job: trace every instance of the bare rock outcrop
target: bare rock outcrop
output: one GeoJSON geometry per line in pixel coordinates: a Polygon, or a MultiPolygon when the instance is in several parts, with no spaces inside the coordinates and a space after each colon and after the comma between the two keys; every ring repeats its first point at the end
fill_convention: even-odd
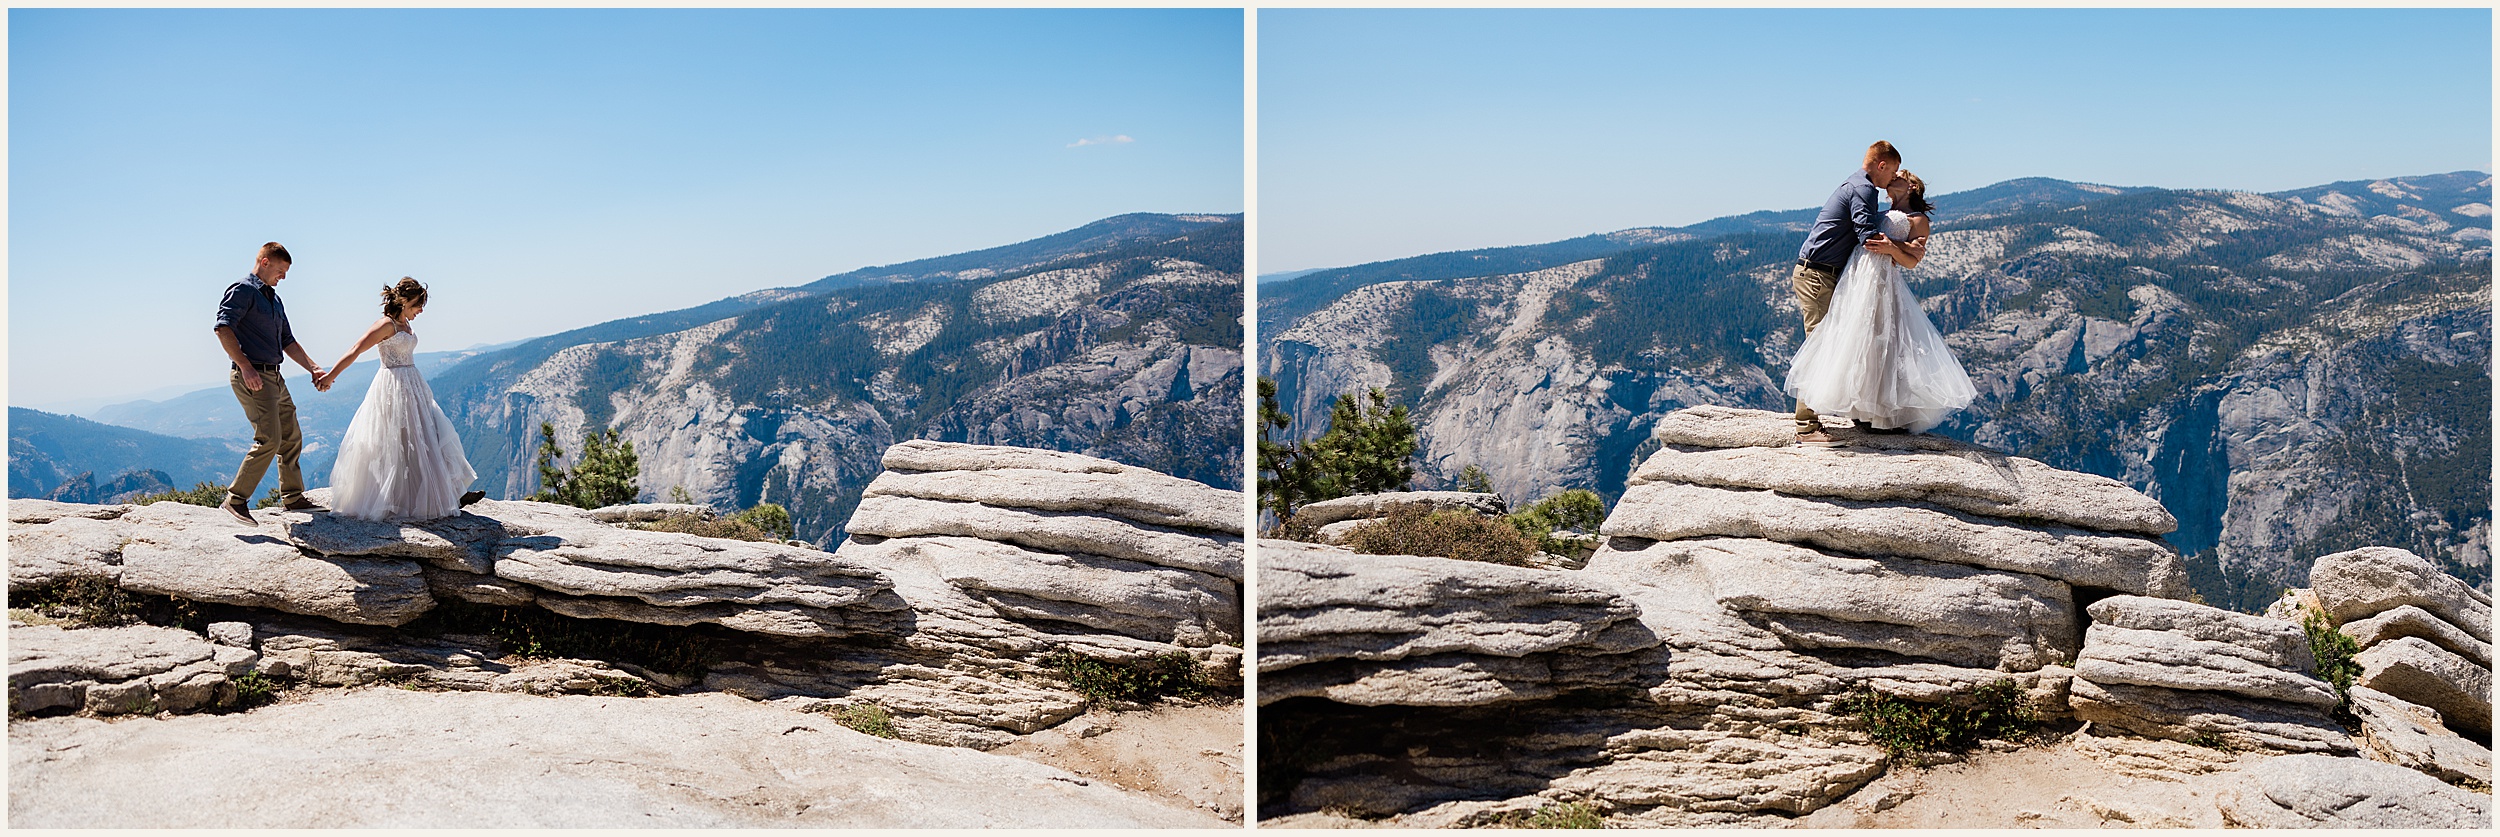
{"type": "Polygon", "coordinates": [[[2435,710],[2407,702],[2358,684],[2351,689],[2351,710],[2360,720],[2362,753],[2369,758],[2419,771],[2444,781],[2489,787],[2492,777],[2492,753],[2487,745],[2460,736],[2446,728],[2443,717],[2435,710]]]}
{"type": "Polygon", "coordinates": [[[2420,773],[2373,761],[2315,755],[2286,755],[2264,761],[2246,770],[2243,784],[2218,799],[2226,824],[2254,828],[2491,828],[2491,797],[2445,784],[2420,773]]]}
{"type": "MultiPolygon", "coordinates": [[[[2377,734],[2387,742],[2410,741],[2397,718],[2434,719],[2421,730],[2431,741],[2374,746],[2369,754],[2445,777],[2454,771],[2437,765],[2457,760],[2428,758],[2423,752],[2489,751],[2486,743],[2492,730],[2491,605],[2488,597],[2405,549],[2369,547],[2319,557],[2311,570],[2309,595],[2362,649],[2355,659],[2362,669],[2356,683],[2374,693],[2375,710],[2368,713],[2357,699],[2353,709],[2365,722],[2365,734],[2377,734]]],[[[2475,781],[2489,783],[2488,771],[2475,781]]]]}
{"type": "Polygon", "coordinates": [[[2311,588],[2322,605],[2340,622],[2352,622],[2405,606],[2416,606],[2486,643],[2491,641],[2491,603],[2488,597],[2406,550],[2389,547],[2368,547],[2319,557],[2310,571],[2311,588]]]}
{"type": "Polygon", "coordinates": [[[206,707],[232,695],[230,680],[252,670],[260,655],[248,650],[216,645],[189,631],[149,626],[80,630],[13,624],[9,630],[9,705],[13,714],[28,714],[58,709],[104,715],[165,711],[184,712],[206,707]]]}
{"type": "Polygon", "coordinates": [[[1653,655],[1630,654],[1657,646],[1659,640],[1636,620],[1638,609],[1602,583],[1536,570],[1432,557],[1362,555],[1339,549],[1284,541],[1264,541],[1261,550],[1261,704],[1310,695],[1352,705],[1466,706],[1547,697],[1576,689],[1640,683],[1639,670],[1664,664],[1653,655]]]}
{"type": "Polygon", "coordinates": [[[2399,699],[2436,710],[2453,726],[2468,735],[2490,735],[2493,706],[2491,698],[2492,682],[2490,671],[2421,639],[2407,636],[2373,645],[2354,658],[2363,670],[2355,682],[2399,699]]]}

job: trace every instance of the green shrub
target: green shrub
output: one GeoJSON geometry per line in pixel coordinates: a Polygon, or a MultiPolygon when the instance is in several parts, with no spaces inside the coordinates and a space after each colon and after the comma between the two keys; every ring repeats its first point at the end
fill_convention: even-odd
{"type": "Polygon", "coordinates": [[[1356,552],[1370,554],[1432,556],[1524,567],[1538,550],[1536,543],[1502,520],[1459,510],[1428,510],[1410,505],[1372,523],[1355,528],[1346,535],[1346,545],[1356,552]]]}
{"type": "Polygon", "coordinates": [[[1464,467],[1454,482],[1454,490],[1466,492],[1485,493],[1495,493],[1488,474],[1479,466],[1471,464],[1464,467]]]}
{"type": "Polygon", "coordinates": [[[1606,514],[1605,502],[1596,493],[1583,489],[1570,489],[1548,496],[1522,511],[1509,515],[1509,523],[1523,535],[1535,541],[1540,550],[1557,555],[1573,555],[1582,550],[1595,548],[1595,537],[1555,536],[1556,532],[1570,530],[1594,533],[1604,521],[1606,514]]]}
{"type": "Polygon", "coordinates": [[[2316,676],[2332,685],[2338,699],[2338,712],[2349,712],[2349,691],[2354,678],[2362,672],[2361,666],[2353,659],[2361,652],[2357,641],[2340,630],[2327,614],[2314,608],[2304,608],[2302,626],[2316,662],[2316,676]]]}
{"type": "Polygon", "coordinates": [[[788,510],[780,505],[772,503],[760,503],[753,507],[733,515],[733,518],[776,538],[787,540],[794,536],[793,522],[788,510]]]}
{"type": "Polygon", "coordinates": [[[1604,827],[1604,817],[1591,802],[1572,802],[1546,805],[1532,812],[1512,812],[1497,819],[1492,823],[1495,827],[1539,829],[1600,829],[1604,827]]]}
{"type": "Polygon", "coordinates": [[[1185,653],[1175,652],[1127,661],[1096,659],[1063,648],[1042,658],[1041,664],[1054,670],[1075,690],[1094,703],[1111,702],[1147,703],[1166,698],[1200,698],[1221,696],[1214,684],[1198,664],[1185,653]]]}
{"type": "Polygon", "coordinates": [[[851,705],[827,711],[835,722],[856,731],[878,737],[891,739],[899,737],[891,723],[891,715],[881,706],[871,703],[851,705]]]}
{"type": "Polygon", "coordinates": [[[178,489],[142,496],[129,501],[134,504],[143,505],[166,501],[213,507],[223,504],[227,496],[227,487],[202,481],[189,490],[178,489]]]}
{"type": "Polygon", "coordinates": [[[130,592],[119,588],[113,580],[91,576],[74,576],[49,584],[11,590],[8,597],[12,608],[25,609],[70,628],[114,627],[145,623],[200,631],[205,623],[196,603],[184,599],[130,592]]]}
{"type": "Polygon", "coordinates": [[[633,528],[644,530],[690,534],[707,537],[763,542],[778,541],[773,535],[736,517],[706,519],[697,514],[667,515],[659,520],[629,525],[633,528]]]}
{"type": "Polygon", "coordinates": [[[1988,683],[1966,694],[1951,696],[1939,703],[1920,703],[1864,689],[1843,699],[1836,708],[1860,719],[1875,742],[1896,756],[1916,752],[1965,752],[1986,739],[2025,741],[2037,733],[2040,722],[2026,701],[2021,685],[2008,679],[1988,683]]]}

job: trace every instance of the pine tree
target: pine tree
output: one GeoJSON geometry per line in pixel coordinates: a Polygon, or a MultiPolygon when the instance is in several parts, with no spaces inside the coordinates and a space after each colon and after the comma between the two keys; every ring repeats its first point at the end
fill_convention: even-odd
{"type": "Polygon", "coordinates": [[[586,433],[581,456],[569,473],[557,464],[564,452],[556,443],[552,424],[542,422],[542,443],[538,451],[537,466],[543,487],[530,499],[591,509],[631,502],[639,497],[639,488],[635,481],[639,471],[638,459],[629,440],[624,440],[614,428],[586,433]]]}
{"type": "Polygon", "coordinates": [[[1263,377],[1258,380],[1259,416],[1257,444],[1261,506],[1281,521],[1289,518],[1301,505],[1320,499],[1320,473],[1301,442],[1293,440],[1277,441],[1271,434],[1281,434],[1291,424],[1291,416],[1280,408],[1275,381],[1263,377]]]}
{"type": "Polygon", "coordinates": [[[1417,432],[1404,405],[1391,406],[1386,391],[1376,386],[1368,392],[1368,403],[1352,394],[1341,395],[1332,408],[1330,429],[1306,448],[1322,473],[1322,492],[1327,498],[1404,490],[1416,472],[1409,459],[1419,446],[1417,432]]]}
{"type": "Polygon", "coordinates": [[[1480,493],[1495,493],[1487,473],[1477,465],[1471,464],[1464,467],[1456,481],[1455,490],[1480,493]]]}

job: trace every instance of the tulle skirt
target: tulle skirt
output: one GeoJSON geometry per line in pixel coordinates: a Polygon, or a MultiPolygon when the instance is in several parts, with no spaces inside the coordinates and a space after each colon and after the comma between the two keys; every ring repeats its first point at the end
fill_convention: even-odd
{"type": "Polygon", "coordinates": [[[1900,276],[1899,268],[1883,255],[1862,251],[1854,253],[1839,279],[1824,319],[1799,349],[1786,379],[1784,390],[1820,415],[1842,417],[1874,426],[1924,432],[1940,424],[1952,412],[1967,406],[1976,397],[1975,387],[1900,276]]]}
{"type": "Polygon", "coordinates": [[[446,517],[458,512],[458,498],[477,476],[468,462],[455,428],[432,396],[430,388],[414,366],[380,368],[341,442],[332,473],[332,513],[344,516],[375,521],[410,521],[446,517]]]}

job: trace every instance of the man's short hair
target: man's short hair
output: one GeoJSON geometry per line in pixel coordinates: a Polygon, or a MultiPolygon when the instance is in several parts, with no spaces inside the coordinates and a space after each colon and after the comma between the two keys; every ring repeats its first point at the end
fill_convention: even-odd
{"type": "Polygon", "coordinates": [[[1902,161],[1902,157],[1895,147],[1887,141],[1879,140],[1871,144],[1867,150],[1864,165],[1871,166],[1879,161],[1890,162],[1897,165],[1902,161]]]}
{"type": "Polygon", "coordinates": [[[286,248],[280,243],[272,241],[260,246],[259,257],[292,264],[291,256],[286,248]]]}

